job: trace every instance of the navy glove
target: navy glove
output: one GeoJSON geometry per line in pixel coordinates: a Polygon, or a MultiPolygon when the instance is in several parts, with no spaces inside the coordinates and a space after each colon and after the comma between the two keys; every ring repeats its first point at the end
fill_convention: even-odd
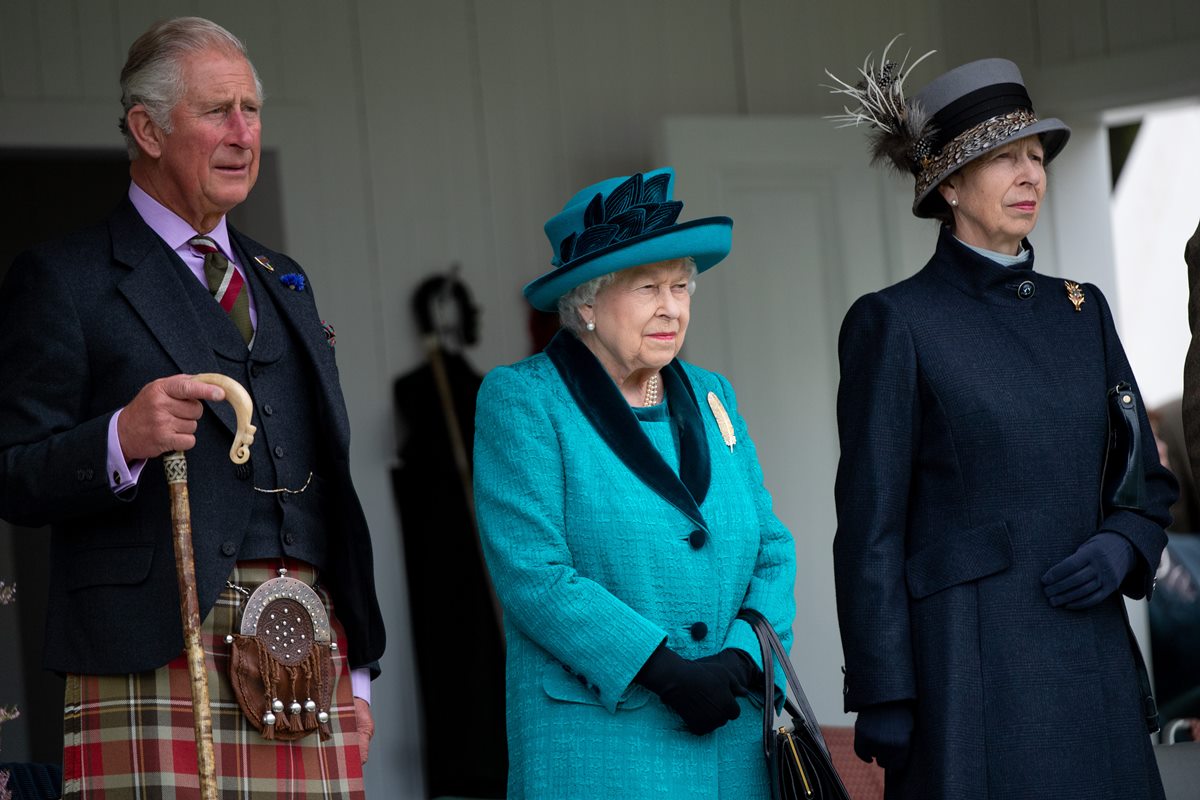
{"type": "Polygon", "coordinates": [[[696,660],[697,663],[714,663],[727,669],[747,692],[756,691],[761,692],[764,682],[761,671],[747,652],[736,648],[726,648],[713,655],[707,656],[696,660]]]}
{"type": "Polygon", "coordinates": [[[868,706],[859,711],[855,726],[854,749],[859,758],[869,764],[873,759],[884,769],[903,769],[908,759],[913,725],[912,707],[910,701],[897,701],[868,706]]]}
{"type": "Polygon", "coordinates": [[[1115,592],[1137,562],[1132,544],[1124,537],[1114,532],[1099,532],[1083,543],[1076,552],[1046,572],[1041,578],[1045,592],[1052,606],[1079,610],[1093,607],[1115,592]]]}
{"type": "Polygon", "coordinates": [[[736,698],[745,695],[746,691],[727,668],[713,661],[690,661],[678,655],[663,643],[654,652],[636,676],[635,681],[657,694],[665,705],[680,716],[688,730],[695,735],[707,734],[739,716],[741,710],[736,698]]]}

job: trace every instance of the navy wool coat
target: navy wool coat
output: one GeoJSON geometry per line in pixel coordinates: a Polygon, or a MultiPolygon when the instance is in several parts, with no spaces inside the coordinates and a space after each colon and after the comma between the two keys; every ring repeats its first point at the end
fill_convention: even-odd
{"type": "Polygon", "coordinates": [[[846,314],[838,346],[842,373],[837,403],[841,453],[836,482],[838,522],[834,551],[839,618],[846,663],[845,705],[848,712],[886,701],[915,700],[913,747],[907,767],[887,774],[887,798],[1162,798],[1162,791],[1145,723],[1120,592],[1087,611],[1050,607],[1040,576],[1101,529],[1125,536],[1137,552],[1137,565],[1121,589],[1133,599],[1149,595],[1177,486],[1160,464],[1144,410],[1140,412],[1149,497],[1144,512],[1100,513],[1107,388],[1134,379],[1102,293],[1085,283],[1083,305],[1076,312],[1062,280],[1033,271],[1033,261],[1008,269],[972,251],[943,229],[934,255],[921,272],[893,286],[860,298],[846,314]]]}
{"type": "Polygon", "coordinates": [[[760,663],[758,643],[748,623],[735,619],[744,606],[760,610],[789,647],[794,609],[795,557],[791,535],[774,515],[751,442],[730,385],[721,376],[675,360],[661,371],[670,413],[640,422],[589,349],[565,330],[539,355],[492,371],[484,380],[477,403],[474,487],[482,542],[505,618],[507,641],[506,687],[510,798],[697,798],[741,800],[770,797],[761,745],[762,711],[743,699],[740,717],[706,736],[691,735],[675,713],[632,679],[662,641],[685,658],[696,659],[730,647],[742,649],[760,663]],[[733,449],[725,445],[707,399],[713,392],[731,417],[738,439],[733,449]]]}

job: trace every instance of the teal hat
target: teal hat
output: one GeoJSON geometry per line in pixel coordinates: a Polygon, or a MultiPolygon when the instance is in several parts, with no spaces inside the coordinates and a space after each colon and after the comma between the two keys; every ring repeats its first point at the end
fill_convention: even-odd
{"type": "Polygon", "coordinates": [[[702,272],[722,261],[730,252],[732,220],[724,216],[703,218],[680,223],[676,222],[684,203],[672,199],[675,172],[669,166],[648,172],[612,178],[590,185],[573,196],[559,213],[545,223],[545,231],[553,251],[551,263],[555,268],[524,286],[524,295],[535,308],[544,311],[554,311],[561,296],[578,286],[602,275],[637,266],[688,257],[694,259],[698,271],[702,272]]]}

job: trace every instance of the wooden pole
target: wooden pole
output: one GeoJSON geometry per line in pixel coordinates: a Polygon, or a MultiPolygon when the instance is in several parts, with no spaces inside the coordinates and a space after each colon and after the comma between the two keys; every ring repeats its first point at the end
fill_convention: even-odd
{"type": "MultiPolygon", "coordinates": [[[[168,487],[185,654],[188,667],[194,714],[194,732],[197,749],[197,764],[202,800],[218,800],[212,732],[212,721],[206,663],[201,635],[201,621],[196,585],[186,458],[181,450],[163,456],[168,487]]],[[[226,376],[207,373],[195,376],[194,380],[220,386],[226,392],[226,400],[233,405],[237,418],[238,428],[230,454],[231,460],[239,465],[249,459],[249,447],[253,440],[255,428],[250,422],[252,407],[249,395],[242,386],[226,376]]]]}
{"type": "Polygon", "coordinates": [[[459,424],[453,396],[439,338],[435,334],[425,337],[426,351],[433,375],[440,405],[447,428],[452,452],[463,492],[469,522],[493,609],[493,613],[502,642],[505,638],[502,610],[494,589],[486,563],[479,534],[474,500],[472,472],[465,441],[459,424]]]}

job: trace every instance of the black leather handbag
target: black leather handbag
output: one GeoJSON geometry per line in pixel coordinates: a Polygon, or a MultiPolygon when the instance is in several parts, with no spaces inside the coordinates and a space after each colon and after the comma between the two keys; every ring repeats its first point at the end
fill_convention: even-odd
{"type": "Polygon", "coordinates": [[[1103,469],[1102,490],[1103,515],[1118,509],[1144,511],[1146,497],[1145,472],[1142,454],[1141,429],[1138,414],[1138,397],[1129,383],[1121,382],[1107,392],[1108,437],[1103,469]]]}
{"type": "MultiPolygon", "coordinates": [[[[1101,519],[1118,510],[1144,511],[1146,502],[1145,467],[1142,454],[1141,428],[1138,413],[1138,396],[1129,383],[1120,382],[1107,392],[1108,431],[1102,476],[1101,519]]],[[[1139,645],[1130,625],[1126,609],[1122,603],[1122,612],[1138,679],[1143,715],[1148,732],[1152,734],[1159,730],[1158,711],[1147,669],[1139,645]]]]}
{"type": "Polygon", "coordinates": [[[773,628],[760,612],[745,608],[738,616],[752,626],[760,644],[764,679],[764,720],[763,745],[773,800],[851,800],[835,768],[817,722],[789,658],[773,628]],[[775,716],[774,663],[780,664],[786,677],[789,695],[785,701],[784,710],[791,718],[791,728],[775,724],[781,720],[775,716]]]}

